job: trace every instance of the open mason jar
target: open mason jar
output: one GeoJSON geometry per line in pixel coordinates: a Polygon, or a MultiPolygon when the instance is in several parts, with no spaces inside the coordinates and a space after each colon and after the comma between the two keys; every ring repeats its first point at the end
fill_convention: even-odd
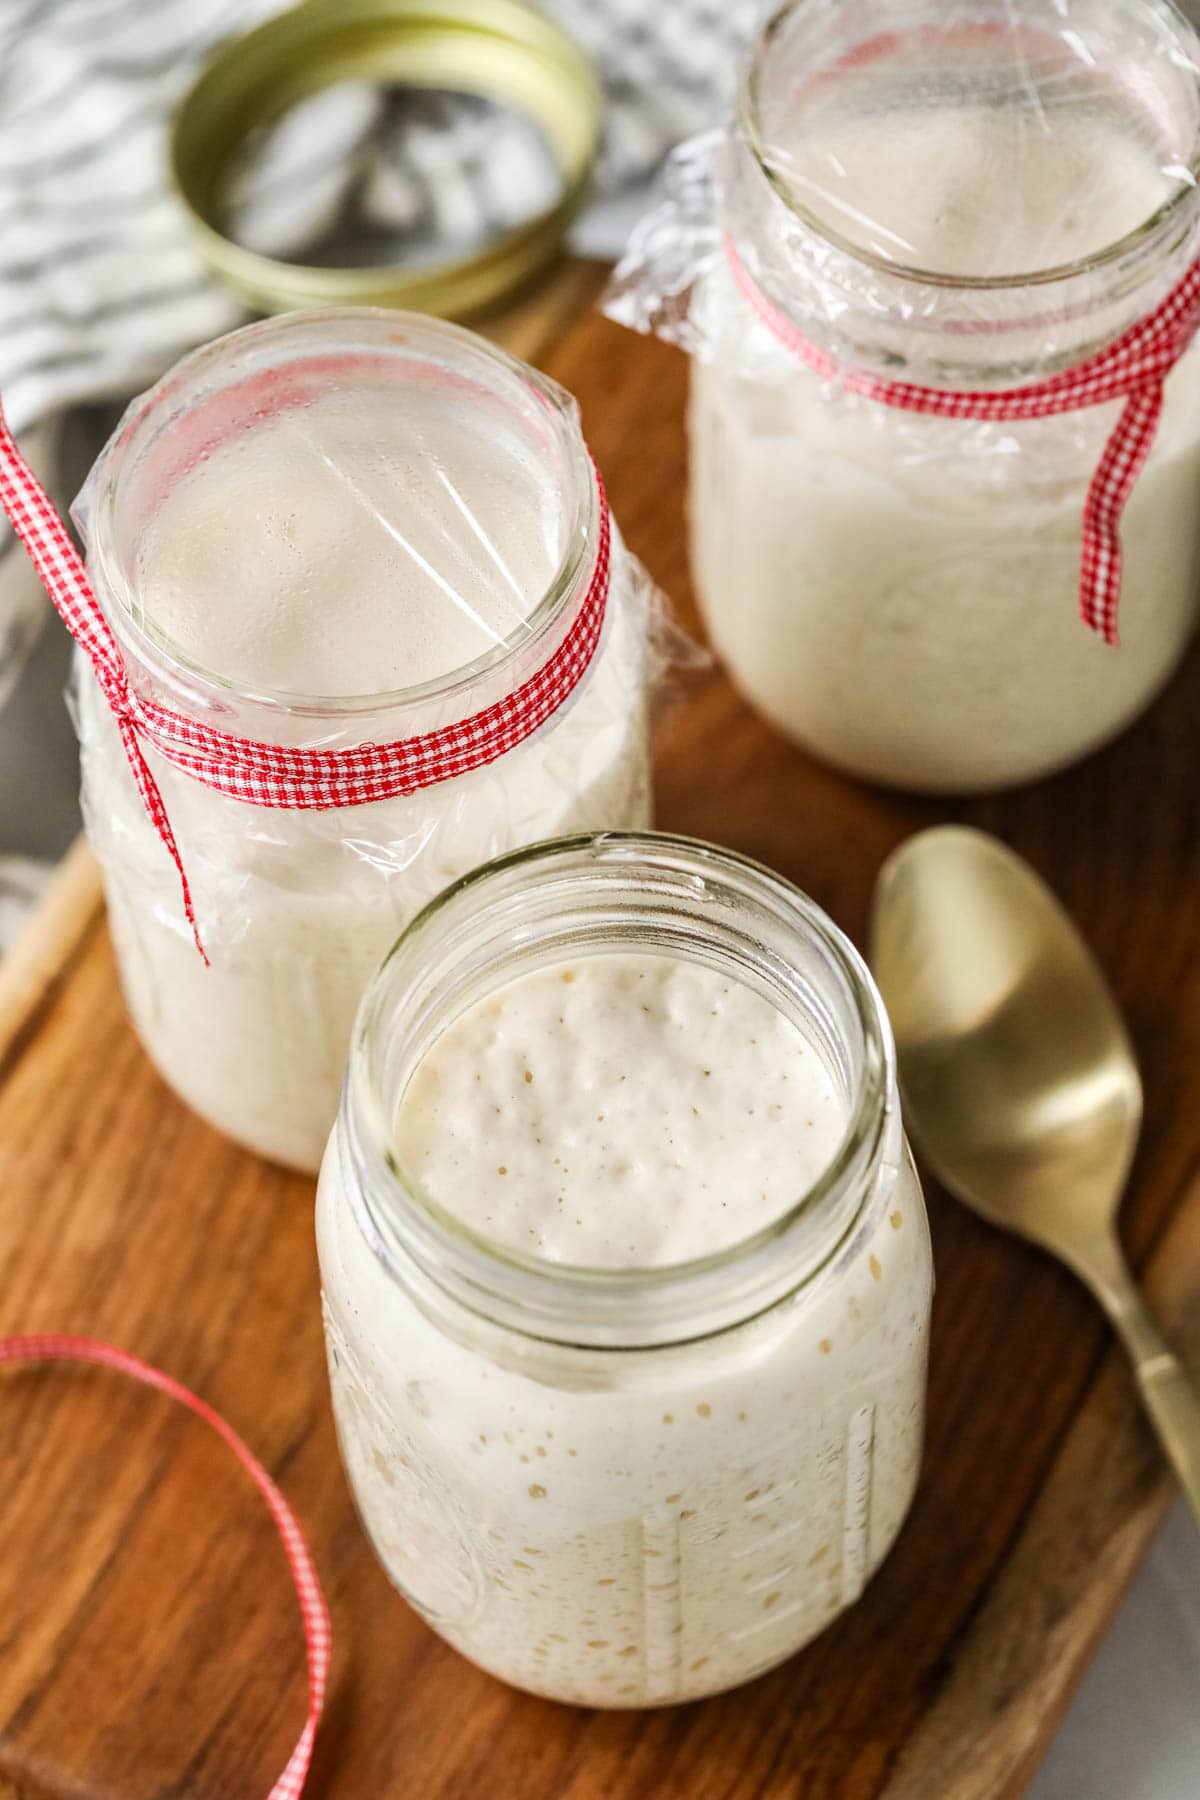
{"type": "Polygon", "coordinates": [[[900,1124],[890,1032],[875,987],[855,950],[811,902],[771,872],[716,848],[669,837],[614,834],[559,841],[513,854],[462,880],[410,925],[368,991],[356,1025],[344,1098],[319,1181],[318,1236],[333,1399],[343,1457],[366,1529],[399,1590],[453,1646],[502,1679],[563,1701],[614,1707],[683,1701],[741,1683],[790,1655],[855,1600],[893,1543],[913,1496],[921,1450],[932,1265],[923,1202],[900,1124]],[[818,1171],[793,1156],[765,1168],[812,1102],[802,1083],[771,1106],[753,1038],[729,1037],[733,991],[801,1040],[836,1100],[839,1125],[818,1171]],[[592,1209],[628,1259],[554,1260],[521,1231],[484,1227],[507,1184],[571,1163],[561,1178],[575,1243],[588,1240],[592,1209]],[[685,1261],[632,1255],[652,1238],[647,1214],[677,1226],[728,1153],[734,1175],[703,1199],[704,1232],[685,1261]],[[674,1137],[673,1195],[644,1173],[690,1068],[706,1105],[675,1109],[700,1135],[674,1137]],[[450,1185],[419,1178],[407,1108],[415,1085],[432,1094],[433,1153],[450,1185]],[[601,1179],[589,1186],[583,1117],[611,1107],[601,1179]],[[483,1021],[482,1049],[455,1072],[442,1048],[469,1020],[483,1021]],[[627,1025],[644,1035],[631,1076],[597,1077],[608,1051],[620,1062],[627,1025]],[[695,976],[726,995],[699,1023],[687,1010],[695,976]],[[755,1209],[768,1174],[788,1198],[763,1224],[755,1209]],[[655,1057],[672,1027],[684,1060],[666,1081],[655,1057]],[[508,1105],[490,1103],[515,1046],[521,1050],[508,1105]],[[554,988],[548,1037],[525,1006],[554,988]],[[470,1126],[472,1097],[491,1121],[486,1149],[470,1126]],[[603,1004],[576,1008],[591,976],[603,1004]],[[536,1132],[522,1129],[544,1084],[536,1132]],[[472,1155],[498,1164],[478,1180],[472,1155]]]}
{"type": "Polygon", "coordinates": [[[92,581],[138,702],[190,721],[232,734],[270,768],[292,753],[437,743],[448,727],[456,745],[422,786],[358,804],[258,804],[214,788],[196,758],[188,771],[142,741],[188,877],[209,968],[197,952],[181,900],[178,875],[145,808],[106,698],[86,667],[76,682],[86,828],[102,866],[122,980],[136,1028],[162,1074],[184,1099],[223,1131],[279,1161],[315,1170],[334,1115],[355,1010],[369,975],[400,928],[449,880],[498,853],[557,831],[649,822],[646,712],[648,583],[615,539],[607,575],[608,511],[569,396],[523,364],[460,328],[396,312],[345,309],[294,315],[245,328],[187,358],[130,410],[93,471],[79,510],[92,581]],[[603,603],[603,626],[553,707],[538,684],[576,640],[584,610],[603,603]],[[478,755],[479,740],[503,729],[509,748],[478,755]],[[509,727],[519,698],[540,722],[509,727]]]}
{"type": "Polygon", "coordinates": [[[1200,249],[1200,42],[1167,0],[975,0],[950,8],[922,0],[791,0],[762,31],[747,69],[734,126],[679,153],[669,199],[636,233],[609,302],[617,318],[675,339],[692,351],[691,522],[694,575],[711,634],[738,685],[774,724],[845,770],[886,784],[931,791],[986,790],[1038,777],[1078,758],[1126,727],[1171,675],[1192,633],[1200,600],[1200,357],[1192,346],[1200,275],[1165,325],[1170,341],[1162,418],[1154,418],[1162,370],[1147,384],[1134,373],[1101,405],[1088,371],[1186,283],[1200,249]],[[1124,578],[1095,568],[1116,558],[1118,515],[1124,578]],[[1110,521],[1085,544],[1085,513],[1110,521]]]}

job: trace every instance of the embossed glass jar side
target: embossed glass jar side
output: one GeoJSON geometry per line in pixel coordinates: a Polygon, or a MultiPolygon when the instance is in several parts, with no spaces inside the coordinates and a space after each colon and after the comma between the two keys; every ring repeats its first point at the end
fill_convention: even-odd
{"type": "Polygon", "coordinates": [[[343,1453],[364,1522],[394,1582],[454,1646],[502,1678],[562,1700],[601,1705],[649,1705],[692,1698],[743,1682],[791,1654],[853,1601],[892,1544],[910,1502],[919,1466],[931,1273],[923,1205],[900,1128],[887,1026],[863,965],[813,905],[768,872],[714,850],[669,839],[611,836],[567,841],[510,858],[453,890],[405,935],[363,1006],[343,1111],[322,1171],[318,1225],[333,1392],[343,1453]],[[727,1252],[654,1270],[582,1271],[499,1251],[440,1214],[399,1171],[387,1124],[411,1066],[443,1025],[477,996],[537,967],[619,946],[723,967],[766,994],[803,1026],[845,1092],[850,1123],[834,1165],[780,1220],[727,1252]]]}

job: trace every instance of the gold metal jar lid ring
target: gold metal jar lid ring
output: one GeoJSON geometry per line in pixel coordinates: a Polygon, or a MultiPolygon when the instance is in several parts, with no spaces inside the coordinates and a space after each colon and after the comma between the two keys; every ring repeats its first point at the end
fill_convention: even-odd
{"type": "Polygon", "coordinates": [[[182,101],[172,121],[168,150],[171,175],[189,218],[198,251],[211,271],[254,309],[269,312],[335,304],[385,304],[457,318],[482,309],[520,286],[552,260],[586,195],[598,143],[601,103],[598,79],[579,45],[548,18],[516,0],[305,0],[304,4],[217,48],[182,101]],[[274,259],[233,242],[220,228],[221,206],[232,165],[252,132],[279,119],[298,102],[339,82],[365,79],[480,95],[522,112],[542,128],[559,162],[563,189],[554,204],[465,257],[432,264],[354,268],[314,266],[274,259]]]}

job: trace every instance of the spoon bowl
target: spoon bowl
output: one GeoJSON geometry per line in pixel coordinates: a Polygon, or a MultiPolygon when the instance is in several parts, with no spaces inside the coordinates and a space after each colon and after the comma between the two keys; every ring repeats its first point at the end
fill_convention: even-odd
{"type": "Polygon", "coordinates": [[[1116,1235],[1116,1212],[1133,1162],[1142,1119],[1142,1089],[1133,1047],[1103,973],[1063,908],[1027,864],[993,837],[961,827],[940,827],[911,837],[886,863],[876,886],[870,958],[893,1025],[907,1126],[922,1157],[945,1187],[990,1222],[1028,1238],[1068,1264],[1099,1298],[1134,1361],[1145,1405],[1200,1519],[1200,1401],[1148,1314],[1128,1271],[1116,1235]]]}

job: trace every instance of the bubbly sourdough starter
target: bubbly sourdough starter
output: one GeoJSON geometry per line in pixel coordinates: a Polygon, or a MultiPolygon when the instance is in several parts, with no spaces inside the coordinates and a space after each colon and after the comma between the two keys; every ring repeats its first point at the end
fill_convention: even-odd
{"type": "MultiPolygon", "coordinates": [[[[145,817],[110,717],[90,676],[81,680],[79,700],[87,828],[104,866],[112,926],[129,1007],[145,1044],[172,1087],[220,1129],[276,1159],[315,1171],[334,1117],[355,1007],[372,970],[405,923],[450,880],[505,849],[566,832],[649,822],[642,618],[629,564],[618,547],[605,638],[573,698],[534,737],[488,767],[405,798],[326,813],[263,810],[225,799],[150,757],[184,858],[213,968],[202,966],[181,913],[176,875],[145,817]]],[[[224,440],[168,492],[126,556],[133,615],[182,655],[244,689],[364,697],[445,677],[515,635],[550,585],[564,552],[566,504],[552,468],[454,384],[392,385],[372,370],[224,440]]],[[[340,745],[425,731],[498,698],[550,653],[544,644],[531,663],[415,712],[366,708],[324,725],[299,712],[269,721],[288,741],[340,745]]],[[[256,712],[242,734],[264,736],[264,714],[256,712]]]]}
{"type": "MultiPolygon", "coordinates": [[[[322,1169],[318,1224],[334,1400],[344,1458],[366,1527],[394,1581],[456,1647],[504,1679],[563,1700],[614,1706],[680,1700],[739,1683],[792,1653],[855,1598],[892,1543],[911,1499],[920,1456],[930,1264],[923,1205],[896,1127],[883,1170],[847,1242],[796,1293],[753,1322],[701,1341],[655,1350],[608,1352],[521,1345],[496,1327],[447,1313],[388,1274],[367,1240],[340,1126],[322,1169]]],[[[405,1162],[438,1202],[491,1239],[549,1260],[616,1269],[660,1266],[727,1247],[789,1209],[829,1162],[845,1129],[846,1105],[816,1049],[764,998],[713,970],[666,957],[624,954],[592,957],[525,976],[462,1015],[428,1051],[400,1104],[396,1139],[405,1162]]]]}
{"type": "MultiPolygon", "coordinates": [[[[886,783],[942,791],[984,789],[1045,774],[1114,735],[1142,709],[1174,668],[1196,620],[1200,470],[1200,360],[1192,350],[1172,375],[1159,437],[1124,512],[1125,573],[1117,651],[1083,629],[1077,611],[1083,497],[1116,416],[1111,406],[1054,420],[992,426],[921,417],[832,392],[781,349],[774,379],[750,381],[725,373],[752,323],[746,304],[722,270],[706,292],[716,335],[713,362],[693,365],[691,533],[697,582],[714,640],[740,686],[776,725],[849,770],[886,783]]],[[[946,108],[824,124],[779,156],[788,183],[824,220],[890,260],[958,276],[1018,275],[1094,253],[1152,215],[1173,186],[1151,148],[1086,107],[1017,132],[1010,114],[946,108]]]]}

